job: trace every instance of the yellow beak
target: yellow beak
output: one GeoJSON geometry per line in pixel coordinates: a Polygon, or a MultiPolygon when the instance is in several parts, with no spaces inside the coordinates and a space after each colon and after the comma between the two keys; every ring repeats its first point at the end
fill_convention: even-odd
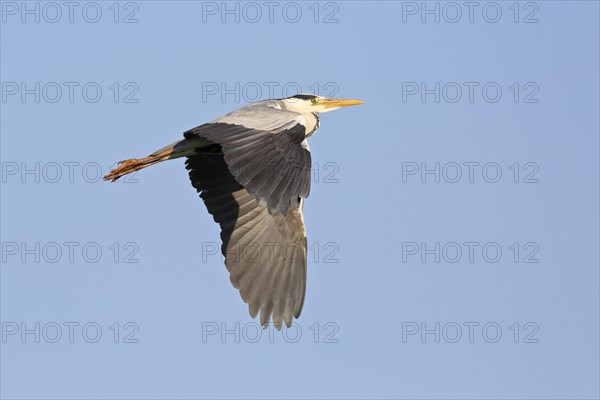
{"type": "Polygon", "coordinates": [[[324,99],[322,105],[323,105],[327,108],[352,106],[362,104],[364,103],[364,101],[351,99],[324,99]]]}

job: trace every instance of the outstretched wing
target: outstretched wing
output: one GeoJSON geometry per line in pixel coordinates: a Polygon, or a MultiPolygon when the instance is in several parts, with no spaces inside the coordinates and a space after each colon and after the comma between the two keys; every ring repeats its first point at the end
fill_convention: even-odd
{"type": "Polygon", "coordinates": [[[260,321],[263,326],[267,325],[271,316],[276,328],[280,329],[283,321],[290,327],[293,317],[299,318],[303,305],[306,283],[307,252],[306,235],[302,212],[302,201],[286,213],[278,209],[270,212],[266,205],[257,200],[254,194],[245,188],[232,173],[226,162],[227,153],[223,156],[218,145],[214,145],[210,148],[204,149],[203,154],[187,158],[186,164],[192,184],[197,189],[207,208],[221,228],[222,250],[233,287],[239,289],[242,299],[249,304],[250,315],[254,318],[260,310],[260,321]]]}
{"type": "Polygon", "coordinates": [[[267,211],[273,215],[277,209],[286,216],[290,207],[299,208],[301,198],[306,198],[310,192],[311,169],[311,157],[305,137],[307,132],[312,133],[318,126],[318,118],[312,114],[308,116],[275,108],[259,103],[239,109],[214,121],[186,131],[184,135],[187,139],[201,137],[220,145],[229,170],[237,182],[241,185],[262,204],[266,204],[267,211]]]}

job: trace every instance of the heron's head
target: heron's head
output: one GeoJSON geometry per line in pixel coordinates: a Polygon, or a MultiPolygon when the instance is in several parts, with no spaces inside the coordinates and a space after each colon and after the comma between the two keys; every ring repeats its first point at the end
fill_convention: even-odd
{"type": "Polygon", "coordinates": [[[280,100],[283,106],[286,110],[302,113],[319,113],[332,111],[343,107],[356,105],[365,103],[363,102],[365,101],[348,99],[331,99],[319,96],[304,94],[300,94],[280,100]]]}

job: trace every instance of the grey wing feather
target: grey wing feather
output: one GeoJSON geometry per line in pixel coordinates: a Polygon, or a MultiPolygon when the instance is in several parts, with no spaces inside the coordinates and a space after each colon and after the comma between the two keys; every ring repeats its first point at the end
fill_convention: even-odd
{"type": "Polygon", "coordinates": [[[257,104],[241,108],[212,122],[184,132],[186,138],[202,137],[221,146],[229,170],[237,182],[244,186],[249,193],[256,197],[261,204],[265,204],[269,213],[273,214],[278,210],[286,216],[291,205],[296,208],[299,206],[299,198],[306,198],[310,191],[311,157],[305,140],[306,122],[301,114],[276,109],[257,104]]]}
{"type": "Polygon", "coordinates": [[[239,288],[242,299],[249,304],[250,313],[254,318],[260,311],[260,320],[263,327],[272,319],[276,327],[280,329],[283,321],[289,328],[294,317],[298,318],[301,312],[304,300],[306,283],[307,251],[306,235],[301,207],[293,208],[285,215],[279,210],[270,213],[265,205],[258,202],[232,175],[222,155],[216,154],[206,154],[187,158],[186,165],[193,185],[199,192],[209,211],[221,226],[222,250],[233,287],[239,288]]]}

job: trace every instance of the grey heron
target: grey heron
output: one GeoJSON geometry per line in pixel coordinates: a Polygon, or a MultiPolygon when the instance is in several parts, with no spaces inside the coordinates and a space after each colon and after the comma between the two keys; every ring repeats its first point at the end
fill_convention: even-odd
{"type": "Polygon", "coordinates": [[[232,285],[238,289],[243,300],[248,303],[250,315],[255,318],[260,311],[260,324],[265,328],[271,319],[277,329],[281,329],[283,320],[289,328],[294,318],[299,318],[304,303],[307,268],[307,241],[302,209],[304,200],[309,194],[311,178],[311,157],[307,140],[320,127],[319,113],[331,111],[342,107],[363,104],[360,100],[330,99],[319,96],[300,94],[285,99],[267,100],[245,106],[212,121],[184,132],[184,138],[160,149],[145,158],[124,160],[103,179],[114,181],[127,174],[167,160],[186,157],[186,165],[192,185],[199,193],[213,219],[221,226],[222,250],[232,285]]]}

